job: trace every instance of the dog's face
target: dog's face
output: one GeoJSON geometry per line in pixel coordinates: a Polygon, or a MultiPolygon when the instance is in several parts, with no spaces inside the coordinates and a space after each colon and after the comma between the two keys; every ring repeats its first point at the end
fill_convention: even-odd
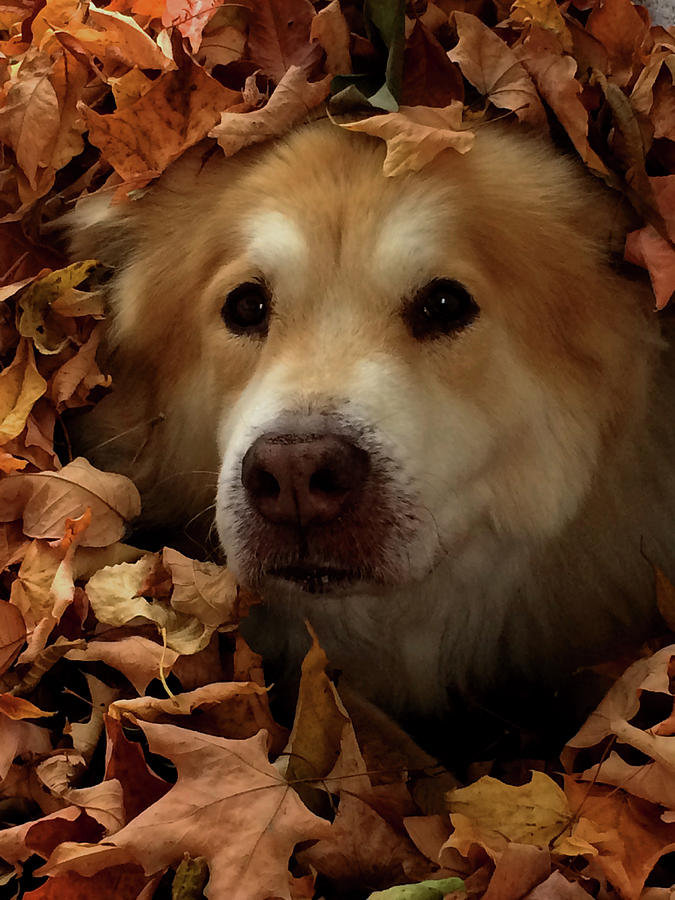
{"type": "Polygon", "coordinates": [[[151,391],[166,420],[155,454],[173,459],[176,472],[213,452],[219,469],[215,520],[230,565],[245,584],[302,593],[376,591],[420,580],[440,565],[467,558],[485,530],[516,541],[541,542],[563,529],[586,497],[602,455],[643,402],[646,357],[636,338],[647,329],[638,301],[605,263],[607,208],[571,167],[542,147],[502,133],[484,135],[464,158],[449,151],[421,172],[389,180],[381,174],[383,146],[324,124],[299,131],[286,144],[230,161],[186,161],[126,217],[132,251],[115,287],[116,341],[129,368],[138,359],[156,377],[151,391]]]}

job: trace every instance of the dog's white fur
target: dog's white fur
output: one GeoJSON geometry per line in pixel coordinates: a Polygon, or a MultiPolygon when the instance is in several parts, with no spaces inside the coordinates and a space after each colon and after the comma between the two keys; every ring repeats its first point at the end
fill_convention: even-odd
{"type": "Polygon", "coordinates": [[[448,151],[421,172],[388,180],[381,175],[383,149],[379,142],[321,123],[299,130],[284,141],[225,160],[188,154],[143,199],[120,210],[97,201],[83,202],[73,250],[114,264],[109,359],[117,386],[88,418],[83,435],[97,464],[126,472],[139,483],[149,521],[186,521],[212,502],[218,477],[216,516],[221,540],[234,572],[263,589],[266,609],[253,615],[254,640],[267,654],[296,660],[306,640],[303,618],[310,618],[329,657],[366,695],[394,713],[437,714],[447,703],[447,689],[472,692],[509,670],[537,680],[618,648],[621,641],[647,633],[652,624],[653,575],[648,558],[674,571],[673,385],[646,289],[613,273],[606,258],[616,208],[571,164],[537,142],[505,130],[485,128],[465,158],[448,151]],[[317,595],[267,575],[239,478],[243,456],[256,437],[270,430],[313,427],[326,418],[355,435],[380,468],[371,536],[363,522],[357,536],[373,565],[373,577],[317,595]],[[400,314],[405,300],[433,278],[452,278],[467,286],[482,309],[476,322],[459,334],[425,342],[413,339],[400,314]],[[230,334],[219,316],[227,292],[253,277],[265,278],[275,298],[269,336],[263,341],[230,334]]]}

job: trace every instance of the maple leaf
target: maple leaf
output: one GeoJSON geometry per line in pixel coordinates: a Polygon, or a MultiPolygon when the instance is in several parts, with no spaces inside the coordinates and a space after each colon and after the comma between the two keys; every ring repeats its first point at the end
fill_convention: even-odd
{"type": "Polygon", "coordinates": [[[386,176],[395,176],[408,171],[418,171],[445,150],[452,149],[462,154],[469,151],[475,138],[473,131],[462,128],[462,104],[457,101],[442,109],[427,107],[401,107],[398,112],[370,117],[356,122],[341,123],[341,127],[351,131],[367,133],[385,140],[388,146],[383,171],[386,176]]]}
{"type": "Polygon", "coordinates": [[[209,865],[210,877],[205,893],[210,898],[228,897],[232,900],[266,900],[270,897],[290,898],[287,867],[289,858],[297,842],[318,838],[327,832],[328,824],[308,811],[288,784],[267,760],[266,735],[263,731],[248,740],[237,741],[205,735],[166,724],[140,723],[152,752],[173,760],[177,770],[177,782],[166,794],[103,844],[87,848],[64,844],[56,849],[40,873],[53,874],[72,869],[87,876],[122,861],[133,861],[143,866],[145,874],[153,874],[180,860],[185,852],[194,857],[203,856],[209,865]]]}
{"type": "Polygon", "coordinates": [[[139,743],[128,739],[125,735],[121,720],[105,715],[104,722],[107,737],[105,779],[116,779],[122,786],[124,810],[127,822],[131,821],[145,809],[153,804],[166,794],[172,785],[162,779],[149,768],[139,743]]]}
{"type": "Polygon", "coordinates": [[[320,103],[328,96],[330,77],[314,82],[309,82],[305,73],[300,67],[291,67],[284,75],[266,105],[260,110],[245,113],[237,112],[223,112],[217,125],[209,132],[209,136],[217,139],[218,143],[227,156],[232,155],[244,147],[279,136],[306,117],[309,111],[320,103]]]}
{"type": "Polygon", "coordinates": [[[448,54],[451,60],[458,63],[465,77],[496,106],[513,111],[520,120],[542,128],[546,128],[546,115],[532,81],[513,50],[474,15],[455,11],[454,17],[460,41],[448,54]]]}
{"type": "Polygon", "coordinates": [[[238,622],[249,603],[254,601],[254,597],[248,591],[239,588],[237,581],[231,571],[225,567],[210,563],[197,562],[170,548],[164,548],[162,555],[163,566],[171,573],[173,588],[170,601],[172,608],[182,613],[196,617],[207,626],[220,627],[222,631],[227,627],[233,628],[238,622]]]}
{"type": "Polygon", "coordinates": [[[102,115],[88,108],[82,108],[89,130],[89,140],[102,151],[103,156],[124,179],[131,180],[139,187],[158,175],[187,149],[202,139],[216,123],[221,111],[240,102],[241,94],[224,87],[195,63],[187,62],[183,68],[165,73],[153,82],[153,86],[134,103],[109,115],[102,115]]]}
{"type": "Polygon", "coordinates": [[[612,81],[620,86],[627,84],[631,77],[636,56],[649,28],[647,21],[640,15],[630,0],[606,0],[592,9],[587,24],[587,31],[599,40],[608,51],[612,81]]]}
{"type": "Polygon", "coordinates": [[[401,93],[401,102],[402,106],[446,107],[454,101],[464,99],[464,87],[461,73],[457,65],[450,61],[446,52],[430,30],[417,20],[406,45],[404,64],[405,77],[401,93]]]}

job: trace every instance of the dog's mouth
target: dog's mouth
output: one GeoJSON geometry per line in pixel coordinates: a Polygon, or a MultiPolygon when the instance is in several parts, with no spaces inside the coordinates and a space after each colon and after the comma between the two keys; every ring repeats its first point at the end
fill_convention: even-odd
{"type": "Polygon", "coordinates": [[[330,592],[338,588],[359,581],[359,573],[353,570],[324,566],[317,566],[306,564],[296,564],[272,569],[268,571],[268,575],[286,582],[290,582],[308,592],[317,594],[330,592]]]}

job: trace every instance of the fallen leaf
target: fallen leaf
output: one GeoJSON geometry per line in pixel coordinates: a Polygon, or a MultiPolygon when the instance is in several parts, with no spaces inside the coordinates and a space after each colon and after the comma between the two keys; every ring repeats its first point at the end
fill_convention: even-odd
{"type": "Polygon", "coordinates": [[[134,861],[142,864],[146,874],[153,874],[180,860],[185,852],[194,857],[203,856],[209,865],[210,877],[205,893],[208,898],[227,897],[231,900],[266,900],[271,896],[289,899],[288,860],[296,843],[320,837],[328,831],[328,824],[307,811],[295,793],[267,761],[265,732],[246,740],[236,741],[209,736],[166,724],[141,723],[151,751],[171,759],[176,765],[178,780],[168,793],[104,843],[90,848],[62,843],[55,851],[39,874],[57,874],[69,869],[88,875],[121,861],[134,861]]]}
{"type": "Polygon", "coordinates": [[[452,61],[458,63],[465,77],[496,106],[514,112],[519,120],[542,128],[546,128],[546,115],[534,86],[527,72],[512,49],[496,34],[476,17],[467,13],[456,11],[454,16],[459,38],[458,44],[448,54],[452,61]]]}
{"type": "Polygon", "coordinates": [[[595,5],[590,14],[587,25],[588,32],[599,40],[608,51],[611,70],[611,80],[620,87],[626,85],[631,77],[635,58],[648,30],[648,25],[636,10],[630,0],[606,0],[601,4],[595,5]]]}
{"type": "Polygon", "coordinates": [[[36,770],[38,776],[48,790],[66,804],[82,808],[90,816],[102,825],[107,834],[115,833],[124,825],[125,819],[122,788],[118,780],[110,779],[90,787],[78,788],[72,787],[72,782],[84,768],[84,761],[78,753],[69,752],[53,755],[39,763],[36,770]]]}
{"type": "Polygon", "coordinates": [[[328,96],[330,77],[310,83],[306,74],[301,68],[292,66],[285,74],[265,106],[261,109],[246,113],[225,111],[221,114],[220,121],[209,133],[209,137],[216,138],[220,146],[227,156],[231,156],[244,147],[279,136],[304,119],[310,110],[319,104],[328,96]]]}
{"type": "Polygon", "coordinates": [[[187,149],[202,139],[216,123],[221,112],[240,101],[240,93],[224,87],[193,62],[184,67],[164,74],[154,82],[152,88],[133,104],[120,109],[109,115],[102,115],[88,108],[83,108],[89,131],[89,140],[101,150],[103,156],[124,179],[133,181],[136,186],[140,186],[158,175],[187,149]]]}
{"type": "Polygon", "coordinates": [[[181,35],[189,40],[192,51],[194,54],[200,49],[202,32],[221,4],[225,0],[166,0],[166,5],[162,18],[162,22],[166,27],[173,26],[177,28],[181,35]]]}
{"type": "Polygon", "coordinates": [[[26,637],[26,627],[22,614],[15,606],[10,603],[0,600],[0,676],[9,669],[21,650],[26,637]]]}
{"type": "Polygon", "coordinates": [[[25,759],[48,754],[52,748],[49,732],[45,729],[32,723],[20,720],[10,719],[0,714],[0,719],[2,738],[0,742],[0,782],[6,777],[13,762],[18,757],[25,759]]]}
{"type": "Polygon", "coordinates": [[[406,172],[420,170],[442,152],[449,149],[462,153],[469,152],[475,138],[474,132],[462,127],[462,105],[458,100],[443,109],[428,107],[401,107],[399,112],[375,116],[349,123],[341,123],[341,127],[351,131],[366,133],[385,140],[388,146],[383,171],[386,176],[396,176],[406,172]]]}
{"type": "Polygon", "coordinates": [[[137,490],[131,481],[123,476],[98,470],[83,458],[77,458],[57,472],[20,473],[6,478],[0,483],[0,520],[9,522],[22,517],[25,534],[37,538],[61,539],[65,532],[66,520],[79,518],[89,507],[92,511],[92,522],[82,540],[82,546],[103,547],[118,541],[124,534],[128,523],[140,514],[140,498],[137,490]]]}
{"type": "Polygon", "coordinates": [[[406,44],[404,67],[405,76],[401,93],[401,106],[446,107],[456,100],[464,101],[464,87],[461,73],[457,65],[449,60],[448,55],[434,35],[418,19],[406,44]]]}
{"type": "Polygon", "coordinates": [[[149,682],[163,674],[168,675],[179,656],[177,652],[139,635],[131,635],[117,640],[89,640],[84,648],[69,651],[66,655],[68,659],[86,662],[93,661],[100,661],[121,672],[131,683],[140,696],[144,694],[149,682]]]}
{"type": "Polygon", "coordinates": [[[571,52],[573,48],[572,37],[561,12],[555,0],[515,0],[510,13],[510,21],[518,23],[522,25],[535,26],[553,34],[560,43],[561,47],[567,52],[571,52]]]}
{"type": "Polygon", "coordinates": [[[48,880],[36,889],[24,894],[25,900],[87,900],[94,897],[98,900],[124,900],[128,897],[141,899],[141,890],[149,881],[139,866],[124,865],[107,869],[99,875],[87,878],[72,872],[48,880]]]}
{"type": "Polygon", "coordinates": [[[38,371],[35,365],[33,350],[28,340],[20,340],[13,362],[0,372],[0,443],[3,444],[21,433],[25,426],[33,405],[46,391],[47,384],[38,371]]]}
{"type": "Polygon", "coordinates": [[[115,626],[125,625],[139,619],[155,623],[159,631],[165,630],[167,645],[178,653],[195,653],[207,646],[214,628],[203,623],[195,617],[177,612],[165,601],[156,600],[149,602],[142,595],[144,585],[156,570],[159,562],[159,558],[149,553],[136,563],[123,563],[102,568],[87,581],[86,590],[91,606],[99,622],[115,626]]]}
{"type": "Polygon", "coordinates": [[[613,885],[623,900],[638,900],[647,878],[660,858],[675,849],[675,824],[665,824],[659,821],[658,809],[617,789],[587,783],[568,776],[565,780],[565,792],[572,806],[583,809],[584,816],[605,832],[605,839],[599,846],[600,853],[593,859],[591,871],[600,871],[613,885]]]}
{"type": "Polygon", "coordinates": [[[497,860],[509,843],[526,844],[545,849],[566,830],[572,819],[568,801],[562,789],[549,776],[534,770],[529,784],[518,786],[505,784],[489,776],[484,776],[472,785],[450,791],[447,800],[455,830],[450,836],[443,848],[454,847],[465,857],[474,843],[479,843],[493,859],[497,860]]]}
{"type": "Polygon", "coordinates": [[[317,48],[310,40],[310,30],[315,13],[312,4],[307,0],[256,0],[250,5],[251,13],[249,25],[248,41],[249,53],[263,72],[279,84],[290,68],[299,68],[306,77],[310,68],[317,60],[317,48]]]}
{"type": "Polygon", "coordinates": [[[40,709],[30,702],[22,698],[11,695],[3,692],[0,696],[0,714],[12,720],[19,720],[27,718],[40,718],[54,715],[54,712],[47,712],[40,709]]]}
{"type": "Polygon", "coordinates": [[[351,73],[350,38],[349,27],[340,6],[339,0],[332,0],[329,4],[317,13],[311,20],[310,40],[318,42],[326,54],[326,71],[334,75],[351,73]]]}
{"type": "Polygon", "coordinates": [[[116,700],[120,693],[118,689],[110,687],[86,671],[84,675],[88,686],[91,705],[91,712],[89,718],[86,722],[71,722],[69,728],[73,747],[88,765],[97,746],[104,727],[104,717],[111,703],[116,700]]]}
{"type": "Polygon", "coordinates": [[[625,257],[627,261],[642,266],[648,270],[656,301],[656,308],[661,309],[665,307],[675,291],[675,247],[658,233],[651,224],[641,229],[630,233],[626,238],[625,257]]]}
{"type": "Polygon", "coordinates": [[[149,768],[139,743],[125,737],[122,721],[105,715],[104,720],[107,737],[106,754],[105,779],[116,779],[122,786],[126,822],[132,821],[144,810],[156,802],[167,793],[171,785],[162,779],[149,768]]]}
{"type": "Polygon", "coordinates": [[[228,568],[211,563],[193,560],[170,548],[163,548],[162,559],[164,567],[170,571],[173,584],[173,590],[170,601],[172,608],[181,613],[195,617],[205,624],[213,627],[226,626],[234,627],[238,622],[247,603],[253,599],[249,592],[238,587],[237,580],[228,568]]]}

